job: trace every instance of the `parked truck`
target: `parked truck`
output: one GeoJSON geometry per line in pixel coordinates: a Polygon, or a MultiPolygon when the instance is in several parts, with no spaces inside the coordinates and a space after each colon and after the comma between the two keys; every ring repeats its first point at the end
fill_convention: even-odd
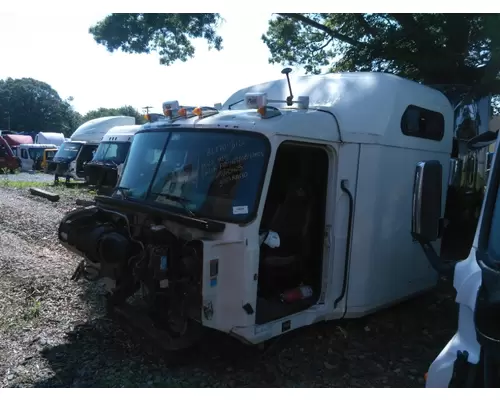
{"type": "Polygon", "coordinates": [[[238,90],[220,107],[197,107],[189,111],[172,101],[164,108],[166,119],[145,125],[136,133],[117,186],[109,196],[96,195],[96,205],[68,212],[59,225],[58,238],[67,249],[83,257],[72,278],[102,279],[107,285],[109,310],[145,330],[163,349],[176,350],[191,346],[206,328],[216,329],[249,344],[257,344],[296,329],[322,321],[362,317],[434,288],[439,275],[432,256],[441,251],[451,166],[457,165],[464,149],[457,142],[454,104],[440,91],[390,74],[363,72],[289,78],[290,69],[285,69],[286,78],[238,90]],[[429,203],[418,201],[421,174],[425,174],[425,187],[439,188],[439,196],[432,197],[432,221],[424,225],[439,232],[427,243],[418,234],[429,203]],[[142,292],[140,303],[131,301],[142,292]]]}
{"type": "Polygon", "coordinates": [[[70,140],[66,138],[65,137],[63,133],[51,132],[39,132],[35,137],[34,143],[37,144],[52,144],[58,146],[62,145],[65,141],[70,140]]]}
{"type": "MultiPolygon", "coordinates": [[[[456,333],[432,363],[426,376],[426,386],[430,388],[442,387],[500,387],[500,326],[496,320],[496,314],[500,309],[500,270],[499,266],[500,254],[499,240],[500,228],[499,192],[500,184],[500,158],[495,151],[489,170],[485,196],[473,242],[467,257],[457,263],[444,264],[433,254],[429,255],[441,271],[452,275],[458,306],[458,328],[456,333]]],[[[439,236],[435,227],[439,226],[437,197],[441,196],[441,188],[434,184],[432,175],[440,173],[434,162],[423,163],[420,177],[415,192],[420,194],[415,196],[414,219],[420,203],[426,203],[419,218],[422,224],[413,226],[413,235],[426,246],[439,236]]],[[[471,149],[490,149],[492,145],[498,149],[498,131],[488,131],[471,139],[468,144],[471,149]]]]}
{"type": "Polygon", "coordinates": [[[25,172],[32,171],[38,171],[43,170],[43,164],[45,152],[47,150],[57,151],[57,146],[54,144],[21,144],[18,148],[18,152],[20,163],[20,167],[21,171],[25,172]]]}
{"type": "Polygon", "coordinates": [[[20,134],[14,133],[4,133],[10,131],[2,131],[2,132],[1,136],[10,147],[12,151],[15,156],[19,157],[18,151],[18,147],[22,144],[33,144],[33,140],[31,136],[27,135],[20,134]]]}
{"type": "Polygon", "coordinates": [[[85,181],[85,164],[92,160],[93,156],[103,137],[109,129],[116,126],[129,125],[135,124],[135,118],[127,116],[112,116],[108,117],[102,117],[88,121],[81,125],[71,136],[69,141],[65,141],[60,147],[58,151],[49,164],[49,172],[54,172],[54,182],[59,183],[59,177],[64,177],[67,183],[71,180],[81,181],[85,181]]]}
{"type": "Polygon", "coordinates": [[[87,163],[85,167],[86,179],[89,185],[96,186],[100,192],[106,192],[114,188],[120,175],[134,137],[134,134],[143,127],[140,125],[124,125],[111,128],[104,136],[97,149],[92,160],[87,163]]]}

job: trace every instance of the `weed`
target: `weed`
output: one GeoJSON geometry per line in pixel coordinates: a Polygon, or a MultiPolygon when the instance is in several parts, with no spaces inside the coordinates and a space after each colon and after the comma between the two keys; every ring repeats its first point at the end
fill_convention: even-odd
{"type": "Polygon", "coordinates": [[[25,311],[23,317],[24,321],[31,321],[39,317],[40,316],[41,302],[39,299],[30,299],[28,302],[28,306],[25,311]]]}

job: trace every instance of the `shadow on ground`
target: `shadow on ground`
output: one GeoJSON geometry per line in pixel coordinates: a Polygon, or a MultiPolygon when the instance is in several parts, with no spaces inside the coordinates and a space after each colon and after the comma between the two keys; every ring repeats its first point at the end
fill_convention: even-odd
{"type": "Polygon", "coordinates": [[[441,282],[440,287],[435,291],[369,317],[357,320],[323,323],[286,334],[262,350],[243,345],[230,337],[211,331],[198,347],[174,360],[166,356],[146,355],[144,348],[108,319],[95,319],[77,326],[68,335],[68,343],[44,349],[42,353],[54,373],[53,377],[36,383],[36,387],[222,387],[323,387],[327,386],[350,387],[422,387],[424,383],[422,378],[429,365],[453,334],[456,327],[456,315],[451,282],[441,282]]]}

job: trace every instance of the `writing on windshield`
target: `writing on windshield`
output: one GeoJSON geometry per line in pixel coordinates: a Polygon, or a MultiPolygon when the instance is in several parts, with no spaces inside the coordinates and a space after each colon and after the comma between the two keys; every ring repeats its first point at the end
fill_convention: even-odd
{"type": "Polygon", "coordinates": [[[228,131],[196,130],[173,131],[169,132],[145,132],[137,134],[131,147],[128,159],[119,186],[126,189],[129,197],[181,209],[187,209],[200,216],[227,221],[247,221],[255,213],[269,154],[269,142],[263,135],[249,133],[228,131]],[[183,198],[183,204],[179,205],[179,198],[183,198]]]}

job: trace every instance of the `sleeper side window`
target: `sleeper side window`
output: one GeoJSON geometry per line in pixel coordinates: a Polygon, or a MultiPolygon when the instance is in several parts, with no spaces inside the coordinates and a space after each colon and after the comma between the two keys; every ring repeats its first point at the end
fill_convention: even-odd
{"type": "Polygon", "coordinates": [[[410,104],[403,114],[401,121],[401,130],[404,135],[416,137],[430,140],[439,141],[443,139],[445,126],[444,121],[444,116],[440,113],[416,106],[410,104]]]}

